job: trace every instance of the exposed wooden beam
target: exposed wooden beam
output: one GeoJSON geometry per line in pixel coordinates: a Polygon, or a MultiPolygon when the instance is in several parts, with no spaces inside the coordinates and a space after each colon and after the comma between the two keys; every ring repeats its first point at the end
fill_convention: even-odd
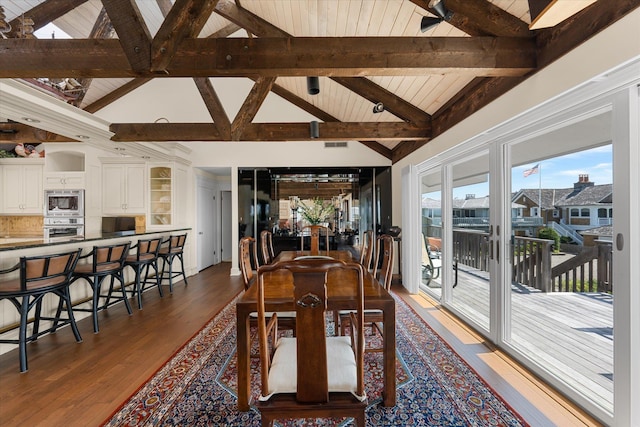
{"type": "MultiPolygon", "coordinates": [[[[37,30],[48,24],[58,18],[66,14],[72,10],[88,1],[86,0],[67,0],[63,1],[55,0],[46,0],[26,12],[23,16],[31,18],[34,22],[34,30],[37,30]]],[[[10,23],[12,30],[5,36],[12,38],[17,36],[16,32],[20,27],[20,17],[15,17],[10,23]]]]}
{"type": "MultiPolygon", "coordinates": [[[[532,40],[513,38],[478,37],[474,38],[448,37],[429,38],[419,37],[312,37],[308,38],[200,39],[185,39],[176,53],[168,71],[171,77],[242,76],[305,76],[312,75],[335,76],[386,75],[420,75],[438,73],[463,73],[481,76],[520,76],[536,68],[535,46],[532,40]]],[[[134,69],[122,52],[120,44],[117,40],[54,40],[8,39],[0,41],[0,58],[7,58],[0,65],[0,77],[69,77],[70,71],[76,77],[148,77],[165,75],[152,73],[148,70],[134,69]]]]}
{"type": "Polygon", "coordinates": [[[231,126],[231,136],[233,140],[240,140],[241,134],[243,133],[245,126],[251,123],[257,112],[270,91],[276,79],[275,77],[260,77],[256,79],[255,83],[236,116],[231,126]]]}
{"type": "MultiPolygon", "coordinates": [[[[148,74],[151,60],[151,35],[137,6],[135,0],[103,0],[103,4],[118,36],[118,41],[127,59],[133,73],[127,76],[135,76],[144,74],[148,74]]],[[[101,77],[96,75],[89,75],[83,74],[79,77],[101,77]]],[[[68,64],[68,70],[76,69],[70,64],[68,64]]],[[[46,75],[50,77],[57,77],[46,73],[40,75],[46,75]]],[[[121,52],[118,56],[122,56],[121,52]]]]}
{"type": "Polygon", "coordinates": [[[211,14],[218,0],[176,0],[155,36],[152,42],[151,51],[151,71],[165,71],[172,59],[178,47],[185,38],[192,38],[197,37],[211,14]]]}
{"type": "MultiPolygon", "coordinates": [[[[581,11],[552,28],[538,30],[537,40],[538,50],[538,60],[541,67],[549,64],[617,21],[635,9],[640,8],[640,0],[603,0],[595,3],[581,11]]],[[[610,48],[615,49],[615,45],[610,48]]]]}
{"type": "Polygon", "coordinates": [[[405,121],[418,124],[430,123],[431,116],[415,106],[369,80],[363,77],[333,77],[332,79],[341,85],[358,94],[373,103],[381,102],[384,104],[385,110],[405,121]]]}
{"type": "Polygon", "coordinates": [[[226,140],[231,138],[231,123],[221,102],[213,86],[208,78],[200,77],[202,78],[194,78],[194,81],[209,112],[221,136],[222,134],[226,140]]]}
{"type": "MultiPolygon", "coordinates": [[[[115,123],[110,126],[110,130],[115,133],[111,140],[116,141],[220,141],[226,140],[213,123],[115,123]]],[[[426,140],[431,131],[430,127],[420,127],[401,122],[357,123],[329,122],[319,124],[320,130],[320,139],[324,141],[334,141],[357,140],[371,141],[404,139],[409,140],[426,140]]],[[[316,140],[311,138],[308,123],[250,123],[245,126],[241,136],[243,141],[305,141],[316,140]]]]}
{"type": "MultiPolygon", "coordinates": [[[[533,33],[529,31],[526,23],[486,0],[446,0],[446,8],[454,13],[448,23],[471,36],[492,36],[515,37],[533,37],[533,33]]],[[[415,4],[424,9],[437,16],[436,12],[428,7],[429,0],[410,0],[415,4]]]]}
{"type": "Polygon", "coordinates": [[[84,110],[91,113],[95,113],[97,111],[129,93],[148,82],[152,79],[150,78],[137,78],[132,80],[115,90],[111,92],[99,99],[95,101],[91,104],[85,107],[84,110]]]}

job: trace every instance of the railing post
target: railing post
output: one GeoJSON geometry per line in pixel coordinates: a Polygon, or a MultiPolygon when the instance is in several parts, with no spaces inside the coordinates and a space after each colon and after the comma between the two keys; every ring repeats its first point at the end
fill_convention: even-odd
{"type": "Polygon", "coordinates": [[[544,241],[539,244],[542,250],[540,251],[541,265],[540,271],[538,271],[538,281],[539,285],[538,289],[540,289],[547,293],[553,292],[553,284],[551,278],[551,251],[552,241],[544,241]]]}

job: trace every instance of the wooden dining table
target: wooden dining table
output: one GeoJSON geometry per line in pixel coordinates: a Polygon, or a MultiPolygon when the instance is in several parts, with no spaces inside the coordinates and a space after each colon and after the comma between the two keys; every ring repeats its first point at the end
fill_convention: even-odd
{"type": "MultiPolygon", "coordinates": [[[[371,272],[365,272],[364,287],[365,309],[380,309],[383,313],[383,364],[384,386],[382,392],[383,406],[395,406],[396,401],[395,312],[395,299],[375,279],[371,272]]],[[[257,286],[251,285],[236,302],[237,328],[237,340],[238,410],[243,411],[248,411],[250,407],[251,376],[250,371],[250,313],[257,311],[257,286]]],[[[329,310],[347,310],[356,308],[355,284],[349,284],[344,280],[354,280],[356,275],[349,275],[342,277],[336,274],[329,274],[327,286],[329,310]]],[[[265,311],[295,311],[292,295],[291,286],[271,286],[265,298],[265,311]]],[[[302,256],[310,256],[309,251],[283,251],[275,258],[274,262],[289,261],[302,256]]],[[[321,251],[320,255],[326,256],[347,262],[353,262],[350,251],[321,251]]]]}

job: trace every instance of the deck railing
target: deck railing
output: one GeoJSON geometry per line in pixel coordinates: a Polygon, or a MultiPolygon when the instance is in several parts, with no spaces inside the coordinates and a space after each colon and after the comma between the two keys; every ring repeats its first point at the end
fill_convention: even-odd
{"type": "Polygon", "coordinates": [[[574,257],[554,267],[551,272],[552,282],[552,291],[567,292],[613,292],[612,271],[612,246],[611,242],[598,241],[595,246],[584,247],[582,251],[574,257]]]}
{"type": "MultiPolygon", "coordinates": [[[[556,266],[552,267],[553,240],[515,236],[512,241],[511,249],[512,271],[512,281],[545,292],[613,292],[611,267],[612,247],[611,242],[597,242],[596,246],[584,247],[579,254],[556,266]]],[[[475,230],[454,229],[453,234],[453,254],[454,258],[460,265],[464,265],[483,271],[488,271],[490,254],[489,233],[475,230]]]]}
{"type": "Polygon", "coordinates": [[[522,237],[514,237],[511,248],[512,270],[512,281],[546,292],[552,291],[551,282],[551,256],[553,241],[545,239],[522,237]]]}

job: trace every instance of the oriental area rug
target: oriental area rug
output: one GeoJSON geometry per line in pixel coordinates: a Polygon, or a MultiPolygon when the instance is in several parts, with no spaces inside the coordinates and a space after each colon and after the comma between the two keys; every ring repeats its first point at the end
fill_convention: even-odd
{"type": "MultiPolygon", "coordinates": [[[[526,422],[505,403],[401,298],[394,296],[396,300],[397,376],[397,405],[388,408],[381,405],[382,373],[382,353],[365,353],[367,394],[370,402],[366,412],[367,426],[527,426],[526,422]]],[[[145,384],[105,422],[106,426],[260,426],[260,413],[253,405],[248,412],[238,412],[236,405],[236,355],[235,300],[233,300],[179,351],[145,384]]],[[[277,426],[340,426],[353,424],[351,419],[281,421],[277,426]]],[[[256,400],[259,393],[259,358],[252,358],[252,400],[256,400]]],[[[367,329],[367,340],[372,341],[380,339],[367,329]]]]}

